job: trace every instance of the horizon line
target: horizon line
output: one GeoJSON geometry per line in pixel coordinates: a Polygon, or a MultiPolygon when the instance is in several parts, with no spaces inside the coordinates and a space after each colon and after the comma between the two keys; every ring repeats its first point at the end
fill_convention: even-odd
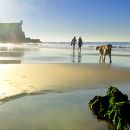
{"type": "MultiPolygon", "coordinates": [[[[129,42],[130,42],[130,41],[82,41],[85,42],[123,42],[121,43],[126,42],[124,43],[129,42]]],[[[42,43],[49,42],[53,42],[51,43],[55,42],[54,43],[56,42],[58,43],[67,42],[72,42],[70,41],[42,41],[42,43]]]]}

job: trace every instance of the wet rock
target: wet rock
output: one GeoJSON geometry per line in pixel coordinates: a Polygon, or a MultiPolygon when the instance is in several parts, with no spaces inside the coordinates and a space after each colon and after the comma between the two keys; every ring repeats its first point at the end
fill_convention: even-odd
{"type": "Polygon", "coordinates": [[[89,106],[90,110],[96,115],[98,119],[101,119],[106,120],[110,122],[114,125],[117,130],[130,130],[130,101],[128,100],[128,96],[125,94],[124,94],[115,87],[113,87],[111,86],[108,90],[106,96],[95,96],[91,101],[90,99],[89,106]]]}

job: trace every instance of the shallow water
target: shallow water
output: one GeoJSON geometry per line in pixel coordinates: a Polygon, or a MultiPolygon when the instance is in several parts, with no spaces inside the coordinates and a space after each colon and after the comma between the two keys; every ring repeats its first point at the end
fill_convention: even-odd
{"type": "Polygon", "coordinates": [[[53,93],[44,95],[36,96],[29,96],[14,100],[5,104],[0,106],[0,125],[2,130],[11,130],[9,129],[18,130],[43,130],[41,129],[48,130],[62,130],[60,129],[67,130],[73,130],[71,129],[78,130],[84,129],[95,130],[111,130],[107,127],[109,126],[106,122],[102,121],[98,121],[92,114],[88,107],[88,103],[91,98],[98,92],[100,94],[103,92],[99,90],[90,90],[88,91],[78,91],[63,93],[59,93],[57,94],[53,93]]]}
{"type": "MultiPolygon", "coordinates": [[[[13,101],[7,103],[0,106],[0,125],[2,130],[11,130],[9,129],[18,130],[49,130],[62,130],[60,129],[67,130],[87,130],[85,129],[92,130],[112,130],[112,126],[108,123],[104,121],[98,120],[96,118],[91,112],[88,107],[88,102],[96,95],[105,95],[107,90],[106,88],[102,88],[98,89],[93,89],[75,90],[71,92],[55,93],[51,93],[42,95],[28,96],[19,99],[11,100],[13,101]]],[[[118,87],[122,90],[130,96],[130,88],[126,87],[118,87]]]]}
{"type": "MultiPolygon", "coordinates": [[[[0,44],[0,64],[32,64],[51,63],[98,63],[99,55],[97,51],[95,51],[96,43],[95,44],[89,43],[91,44],[86,44],[84,45],[81,53],[76,49],[74,53],[72,50],[72,48],[69,43],[50,43],[24,44],[11,44],[7,43],[9,44],[0,44]]],[[[124,44],[121,45],[126,47],[117,48],[117,46],[121,43],[117,43],[116,47],[112,49],[112,61],[113,61],[112,65],[119,66],[130,67],[130,48],[128,42],[126,45],[124,44]]],[[[109,61],[108,56],[106,59],[106,62],[108,65],[109,61]]],[[[97,45],[104,44],[102,43],[98,43],[97,45]]]]}

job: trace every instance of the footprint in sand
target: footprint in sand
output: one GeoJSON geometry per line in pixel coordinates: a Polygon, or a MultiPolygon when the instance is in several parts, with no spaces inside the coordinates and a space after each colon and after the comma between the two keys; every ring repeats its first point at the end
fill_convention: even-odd
{"type": "Polygon", "coordinates": [[[34,88],[34,87],[35,86],[31,85],[27,87],[34,88]]]}
{"type": "Polygon", "coordinates": [[[22,78],[26,78],[28,76],[24,75],[22,76],[20,77],[22,78]]]}
{"type": "Polygon", "coordinates": [[[15,85],[17,86],[13,86],[16,87],[21,87],[19,86],[15,85]]]}
{"type": "Polygon", "coordinates": [[[4,81],[9,82],[11,80],[6,80],[4,81]]]}

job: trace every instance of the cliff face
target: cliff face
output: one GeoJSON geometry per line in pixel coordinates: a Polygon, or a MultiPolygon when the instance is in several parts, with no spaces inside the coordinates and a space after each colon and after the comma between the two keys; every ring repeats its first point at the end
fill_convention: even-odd
{"type": "Polygon", "coordinates": [[[39,39],[35,39],[38,40],[36,41],[34,39],[32,40],[30,38],[26,38],[25,35],[25,34],[22,29],[22,21],[19,23],[0,23],[0,42],[4,42],[4,43],[8,42],[19,43],[33,42],[33,40],[35,41],[36,42],[40,42],[40,41],[39,39]]]}

